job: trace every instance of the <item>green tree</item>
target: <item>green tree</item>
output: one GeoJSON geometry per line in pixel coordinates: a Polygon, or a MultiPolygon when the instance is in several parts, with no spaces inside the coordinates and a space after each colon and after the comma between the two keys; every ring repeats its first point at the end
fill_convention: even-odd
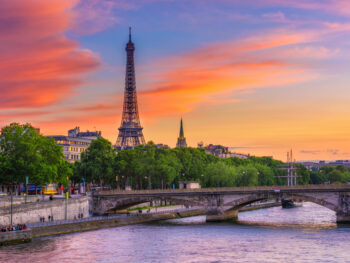
{"type": "Polygon", "coordinates": [[[310,173],[310,180],[312,184],[322,184],[326,182],[327,180],[325,174],[319,171],[313,171],[311,172],[310,173]]]}
{"type": "Polygon", "coordinates": [[[341,183],[345,182],[345,177],[344,173],[343,173],[337,169],[334,169],[334,170],[327,174],[328,180],[332,183],[341,183]]]}
{"type": "Polygon", "coordinates": [[[206,171],[204,175],[201,179],[201,185],[205,187],[231,187],[236,186],[236,181],[238,177],[238,172],[236,168],[228,165],[223,162],[217,162],[213,163],[209,163],[207,166],[206,171]]]}
{"type": "Polygon", "coordinates": [[[248,165],[244,166],[239,166],[238,175],[237,185],[240,186],[257,186],[258,184],[258,177],[259,173],[257,169],[253,166],[251,165],[248,165]]]}
{"type": "Polygon", "coordinates": [[[274,185],[275,183],[275,178],[274,174],[273,169],[265,165],[258,163],[253,166],[257,169],[258,173],[258,185],[274,185]]]}
{"type": "Polygon", "coordinates": [[[180,176],[179,177],[181,170],[181,165],[175,154],[175,153],[168,149],[162,148],[158,149],[156,149],[156,180],[154,183],[157,188],[159,188],[163,189],[168,187],[172,188],[172,184],[176,184],[176,181],[178,181],[180,176]]]}
{"type": "Polygon", "coordinates": [[[61,147],[57,145],[53,139],[42,136],[29,124],[22,125],[17,123],[13,123],[1,129],[0,144],[0,151],[2,154],[2,160],[0,163],[1,167],[0,168],[2,181],[6,183],[10,182],[23,183],[25,182],[25,177],[29,176],[29,182],[37,184],[49,183],[66,182],[67,174],[69,177],[69,171],[61,169],[65,162],[63,152],[61,147]]]}
{"type": "Polygon", "coordinates": [[[86,151],[82,153],[81,158],[81,162],[79,172],[82,177],[86,177],[86,181],[101,185],[108,184],[110,185],[115,184],[115,178],[116,174],[114,170],[114,160],[116,155],[114,150],[110,142],[103,138],[99,138],[92,141],[89,147],[86,151]]]}
{"type": "Polygon", "coordinates": [[[296,169],[297,167],[297,176],[298,176],[297,180],[298,184],[309,184],[311,181],[310,177],[310,173],[305,166],[301,165],[302,164],[297,164],[296,169]]]}

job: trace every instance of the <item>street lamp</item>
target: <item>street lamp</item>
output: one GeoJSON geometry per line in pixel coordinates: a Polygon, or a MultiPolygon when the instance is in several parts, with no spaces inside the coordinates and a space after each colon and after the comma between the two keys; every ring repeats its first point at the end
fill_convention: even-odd
{"type": "Polygon", "coordinates": [[[12,182],[9,183],[10,187],[10,224],[12,227],[13,217],[13,197],[12,192],[13,190],[12,186],[12,182]]]}
{"type": "Polygon", "coordinates": [[[82,178],[81,179],[83,183],[83,193],[86,193],[86,187],[85,182],[85,178],[84,177],[82,178]]]}

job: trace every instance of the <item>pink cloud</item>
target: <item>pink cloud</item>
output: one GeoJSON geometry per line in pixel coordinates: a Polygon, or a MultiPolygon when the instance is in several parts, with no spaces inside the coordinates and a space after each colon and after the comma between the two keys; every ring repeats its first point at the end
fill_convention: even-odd
{"type": "Polygon", "coordinates": [[[350,15],[350,2],[347,0],[300,0],[296,1],[274,0],[258,0],[259,4],[262,5],[267,5],[282,6],[298,8],[302,9],[315,10],[319,10],[330,13],[335,13],[339,15],[343,15],[346,16],[350,15]]]}
{"type": "Polygon", "coordinates": [[[82,83],[82,74],[96,70],[100,65],[99,57],[91,51],[81,48],[79,42],[67,38],[64,34],[72,25],[74,14],[72,10],[78,1],[66,0],[38,0],[34,1],[20,0],[12,0],[3,2],[0,11],[0,27],[1,33],[0,38],[1,44],[0,63],[0,102],[1,108],[27,107],[38,107],[52,104],[72,95],[76,86],[82,83]]]}
{"type": "Polygon", "coordinates": [[[74,9],[75,12],[74,25],[71,30],[73,32],[79,35],[93,34],[97,32],[101,31],[110,27],[117,23],[121,23],[121,19],[113,14],[117,11],[124,11],[134,9],[138,7],[134,4],[129,1],[123,0],[113,1],[115,0],[83,0],[78,3],[74,9]]]}
{"type": "Polygon", "coordinates": [[[275,55],[278,50],[290,50],[295,45],[311,41],[314,36],[290,31],[288,32],[271,32],[240,40],[209,44],[202,48],[164,58],[150,66],[156,73],[144,77],[150,80],[146,89],[140,92],[143,116],[151,116],[164,115],[190,111],[199,103],[218,102],[217,95],[223,94],[223,103],[237,101],[232,98],[233,94],[249,89],[281,86],[304,81],[313,78],[314,74],[308,73],[306,65],[301,62],[291,62],[285,57],[279,57],[275,55]]]}

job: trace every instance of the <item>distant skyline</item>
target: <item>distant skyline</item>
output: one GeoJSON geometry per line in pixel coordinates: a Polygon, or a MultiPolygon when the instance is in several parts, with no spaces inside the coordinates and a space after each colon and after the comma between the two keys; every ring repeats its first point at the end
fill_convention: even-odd
{"type": "Polygon", "coordinates": [[[198,142],[220,144],[230,147],[238,147],[237,152],[269,156],[286,161],[286,152],[292,148],[297,160],[327,160],[350,159],[350,88],[350,0],[249,0],[245,1],[231,0],[175,0],[49,0],[3,0],[0,7],[0,128],[13,122],[28,123],[40,128],[43,135],[66,134],[67,130],[79,126],[84,130],[101,130],[104,137],[115,143],[121,119],[124,87],[125,63],[125,45],[128,40],[128,26],[132,27],[135,48],[135,66],[140,118],[146,140],[175,146],[179,129],[179,119],[183,117],[185,134],[188,146],[196,147],[198,142]]]}

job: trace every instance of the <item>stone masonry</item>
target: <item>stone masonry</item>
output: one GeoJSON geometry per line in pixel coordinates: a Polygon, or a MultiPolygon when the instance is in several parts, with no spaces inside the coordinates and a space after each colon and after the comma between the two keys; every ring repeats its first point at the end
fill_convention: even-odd
{"type": "MultiPolygon", "coordinates": [[[[61,220],[65,219],[66,207],[67,203],[67,219],[73,219],[78,217],[78,214],[83,214],[83,217],[87,217],[89,214],[89,205],[87,197],[82,197],[80,198],[72,198],[68,200],[63,199],[50,201],[44,201],[20,205],[13,206],[13,224],[19,224],[40,222],[40,217],[44,217],[46,222],[48,220],[48,216],[53,216],[54,221],[61,220]]],[[[10,224],[10,207],[2,207],[0,210],[0,225],[6,226],[10,224]]]]}
{"type": "Polygon", "coordinates": [[[139,191],[119,191],[107,193],[98,193],[93,196],[93,210],[94,214],[103,214],[117,210],[126,208],[139,203],[155,201],[156,200],[166,200],[176,204],[181,204],[187,206],[199,206],[205,209],[208,221],[236,220],[238,215],[238,210],[247,205],[254,202],[271,198],[282,198],[290,200],[312,202],[328,208],[336,213],[338,223],[350,223],[350,185],[311,185],[309,186],[290,186],[258,187],[197,189],[163,190],[139,191]]]}

